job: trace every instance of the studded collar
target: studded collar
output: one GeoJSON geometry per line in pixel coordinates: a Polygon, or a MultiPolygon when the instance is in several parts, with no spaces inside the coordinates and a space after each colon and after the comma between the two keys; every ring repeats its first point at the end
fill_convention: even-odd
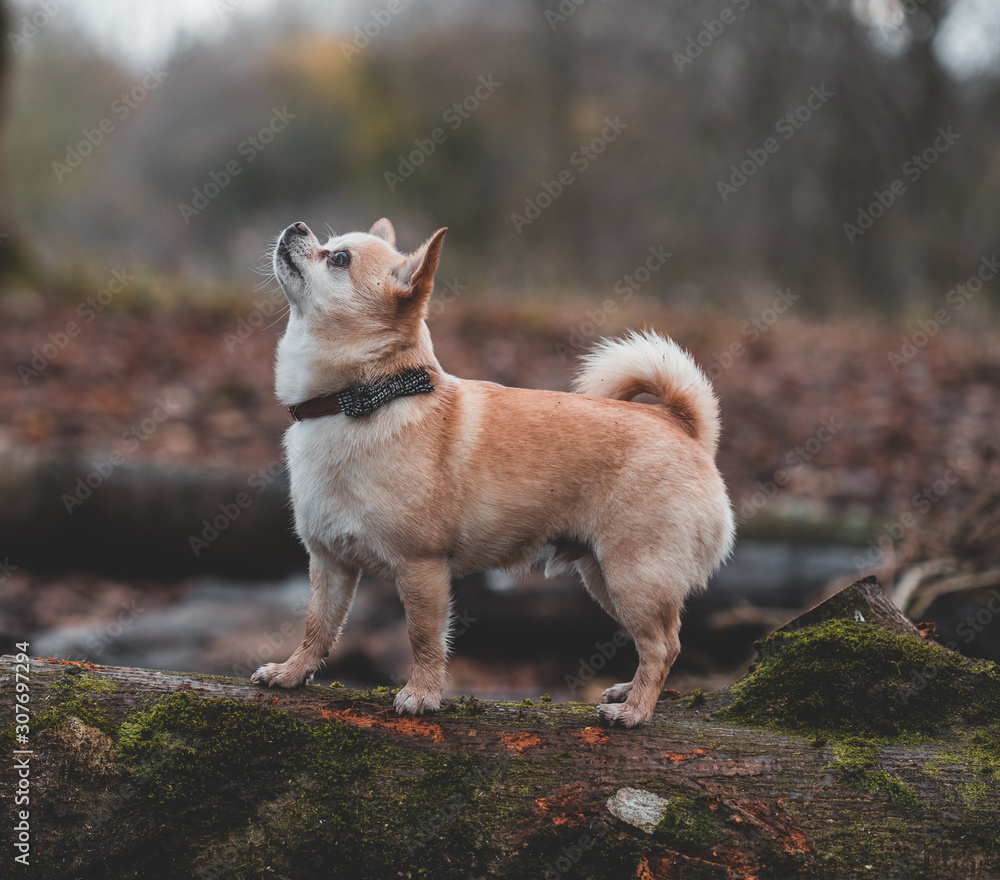
{"type": "Polygon", "coordinates": [[[287,407],[294,422],[342,413],[353,418],[364,417],[396,398],[428,393],[434,390],[427,370],[422,367],[407,370],[382,380],[366,384],[357,384],[333,393],[313,398],[287,407]]]}

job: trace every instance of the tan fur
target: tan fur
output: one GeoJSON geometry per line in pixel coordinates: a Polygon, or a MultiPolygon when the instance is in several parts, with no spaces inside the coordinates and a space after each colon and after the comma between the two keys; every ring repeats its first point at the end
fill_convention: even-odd
{"type": "Polygon", "coordinates": [[[289,226],[276,250],[275,269],[291,305],[289,325],[278,351],[277,388],[286,405],[416,366],[425,366],[435,387],[433,393],[395,400],[367,417],[330,416],[291,425],[286,440],[297,529],[310,553],[312,591],[303,643],[286,663],[265,665],[252,677],[258,682],[292,688],[311,678],[333,645],[346,618],[362,569],[395,581],[404,604],[413,653],[413,674],[395,700],[398,712],[416,714],[439,708],[445,680],[451,577],[486,568],[524,568],[550,546],[555,548],[546,573],[579,570],[590,593],[634,638],[641,658],[635,680],[608,689],[598,712],[603,721],[630,727],[648,721],[679,648],[680,613],[687,594],[702,587],[733,544],[733,518],[727,494],[714,462],[718,431],[717,405],[707,380],[684,352],[662,337],[647,333],[604,343],[591,355],[577,384],[587,395],[512,388],[449,376],[436,360],[424,320],[444,233],[442,229],[411,255],[395,251],[392,225],[381,219],[368,234],[351,233],[320,245],[312,234],[289,226]],[[349,268],[329,267],[325,256],[342,249],[351,251],[349,268]],[[625,399],[644,391],[658,395],[663,405],[637,404],[625,399]]]}

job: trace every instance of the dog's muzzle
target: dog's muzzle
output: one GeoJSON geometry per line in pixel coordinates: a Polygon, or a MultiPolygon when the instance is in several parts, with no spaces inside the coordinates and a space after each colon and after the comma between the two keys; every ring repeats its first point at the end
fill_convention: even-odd
{"type": "Polygon", "coordinates": [[[304,251],[301,246],[302,242],[312,236],[307,224],[299,221],[286,228],[282,234],[277,245],[276,254],[281,263],[298,277],[302,279],[302,273],[295,261],[295,257],[303,255],[304,251]]]}

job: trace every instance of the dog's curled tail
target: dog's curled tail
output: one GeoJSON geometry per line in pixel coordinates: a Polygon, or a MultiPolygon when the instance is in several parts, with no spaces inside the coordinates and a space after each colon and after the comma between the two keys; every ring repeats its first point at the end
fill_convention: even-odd
{"type": "Polygon", "coordinates": [[[632,401],[640,393],[648,393],[658,397],[663,406],[686,432],[705,445],[714,453],[717,446],[720,428],[718,403],[710,382],[688,353],[673,341],[652,331],[631,331],[625,338],[602,340],[584,359],[583,368],[572,384],[574,391],[585,395],[632,401]]]}

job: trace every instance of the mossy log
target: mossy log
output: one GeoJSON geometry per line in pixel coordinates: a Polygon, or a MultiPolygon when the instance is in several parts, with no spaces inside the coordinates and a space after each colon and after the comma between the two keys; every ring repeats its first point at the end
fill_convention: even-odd
{"type": "Polygon", "coordinates": [[[276,693],[233,679],[31,659],[27,742],[20,742],[13,712],[17,658],[6,656],[0,667],[3,749],[32,751],[4,762],[5,834],[25,822],[30,870],[10,864],[18,850],[7,847],[2,875],[41,878],[435,878],[845,878],[1000,878],[1000,675],[994,664],[973,662],[928,642],[879,609],[879,586],[870,582],[853,586],[762,643],[759,663],[732,690],[663,699],[650,725],[634,731],[602,728],[592,705],[452,699],[435,715],[415,719],[396,716],[388,689],[362,693],[335,686],[276,693]]]}

